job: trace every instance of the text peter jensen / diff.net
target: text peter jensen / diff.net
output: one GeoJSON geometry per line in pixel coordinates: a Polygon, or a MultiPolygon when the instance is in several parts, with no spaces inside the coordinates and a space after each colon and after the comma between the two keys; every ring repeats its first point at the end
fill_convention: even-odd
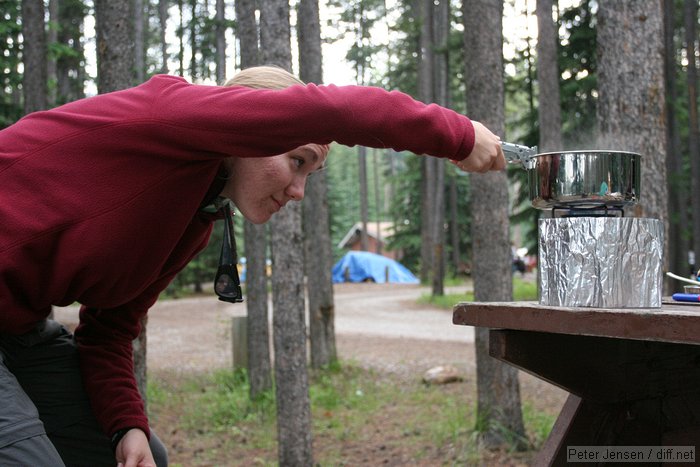
{"type": "Polygon", "coordinates": [[[567,446],[567,462],[571,463],[582,462],[631,462],[629,463],[642,462],[689,463],[695,461],[695,446],[567,446]]]}

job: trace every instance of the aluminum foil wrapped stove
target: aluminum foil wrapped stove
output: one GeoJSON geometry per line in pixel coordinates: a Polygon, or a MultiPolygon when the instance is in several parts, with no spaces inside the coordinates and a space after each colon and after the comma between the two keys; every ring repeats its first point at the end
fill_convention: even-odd
{"type": "Polygon", "coordinates": [[[663,245],[664,229],[662,221],[655,219],[623,217],[566,217],[540,219],[539,228],[540,304],[552,306],[613,308],[661,308],[663,245]]]}

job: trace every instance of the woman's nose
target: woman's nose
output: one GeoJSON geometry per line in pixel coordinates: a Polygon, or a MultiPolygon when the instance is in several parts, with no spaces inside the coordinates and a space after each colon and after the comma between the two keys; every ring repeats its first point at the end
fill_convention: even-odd
{"type": "Polygon", "coordinates": [[[291,184],[287,187],[286,191],[288,196],[295,201],[299,201],[303,199],[304,195],[305,184],[306,180],[305,177],[296,177],[291,184]]]}

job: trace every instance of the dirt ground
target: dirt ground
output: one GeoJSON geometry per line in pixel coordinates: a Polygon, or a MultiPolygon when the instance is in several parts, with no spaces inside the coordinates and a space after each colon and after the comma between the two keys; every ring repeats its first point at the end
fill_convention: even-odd
{"type": "MultiPolygon", "coordinates": [[[[451,311],[417,304],[416,299],[429,290],[423,287],[411,285],[339,284],[334,289],[336,309],[335,325],[337,350],[341,360],[352,361],[363,367],[373,369],[404,381],[418,381],[428,369],[441,365],[454,365],[465,380],[456,390],[465,390],[464,385],[475,385],[475,363],[472,328],[453,325],[451,311]]],[[[148,332],[148,371],[162,371],[169,374],[189,374],[213,369],[230,367],[232,363],[230,331],[232,316],[245,315],[245,305],[232,305],[220,302],[211,296],[159,301],[149,313],[148,332]]],[[[556,414],[566,398],[565,392],[525,373],[520,374],[522,398],[532,403],[534,409],[556,414]]],[[[353,450],[352,457],[359,459],[395,459],[388,465],[408,465],[401,462],[401,453],[381,453],[383,443],[380,438],[377,445],[366,444],[347,447],[353,450]]],[[[77,309],[70,307],[56,310],[57,319],[68,323],[77,321],[77,309]]],[[[369,465],[360,461],[359,465],[369,465]]]]}

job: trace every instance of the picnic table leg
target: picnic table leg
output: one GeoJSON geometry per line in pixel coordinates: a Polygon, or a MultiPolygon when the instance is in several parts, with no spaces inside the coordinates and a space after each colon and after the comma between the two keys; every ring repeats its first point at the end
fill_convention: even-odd
{"type": "Polygon", "coordinates": [[[600,445],[601,437],[606,438],[619,416],[619,411],[592,403],[570,393],[547,439],[535,459],[533,465],[538,467],[543,466],[558,466],[567,464],[567,446],[587,446],[600,445]]]}
{"type": "Polygon", "coordinates": [[[582,336],[511,330],[491,330],[489,334],[490,355],[562,388],[571,393],[537,459],[535,465],[566,465],[567,446],[682,445],[696,439],[700,429],[700,400],[697,389],[700,385],[700,346],[582,336]]]}

